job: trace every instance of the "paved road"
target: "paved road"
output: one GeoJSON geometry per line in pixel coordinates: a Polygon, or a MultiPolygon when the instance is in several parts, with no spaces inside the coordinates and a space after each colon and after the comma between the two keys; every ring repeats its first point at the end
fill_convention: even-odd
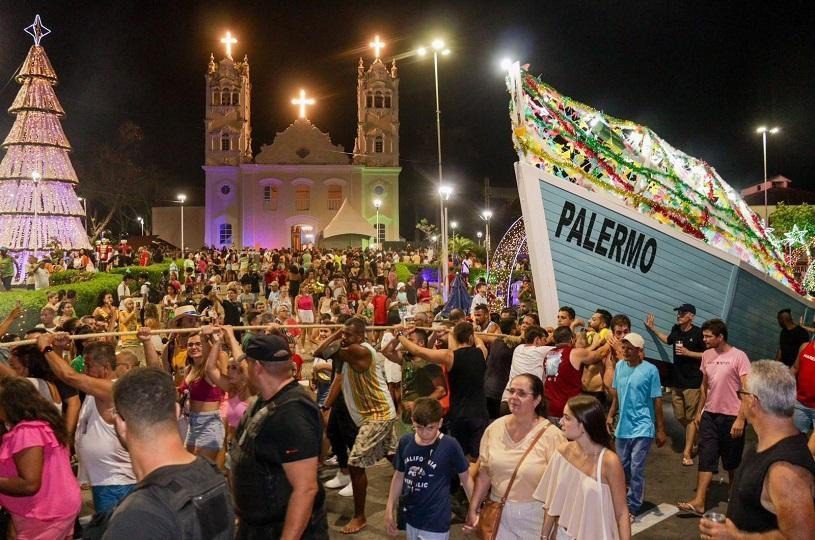
{"type": "MultiPolygon", "coordinates": [[[[693,496],[697,467],[682,467],[681,462],[681,450],[684,437],[681,427],[674,419],[670,404],[670,396],[667,394],[664,404],[667,431],[672,443],[662,448],[653,447],[648,457],[646,475],[645,512],[657,505],[666,503],[672,505],[681,500],[687,500],[693,496]]],[[[362,540],[386,537],[384,526],[384,510],[392,469],[390,465],[383,461],[368,472],[369,482],[367,504],[368,527],[352,537],[362,540]]],[[[679,539],[698,538],[698,518],[676,514],[636,534],[636,539],[679,539]]],[[[331,538],[348,538],[339,532],[353,514],[353,499],[338,496],[336,490],[329,490],[327,502],[331,538]]],[[[708,497],[708,508],[717,507],[721,512],[726,509],[727,491],[728,487],[726,479],[720,485],[715,478],[708,497]]],[[[462,534],[460,524],[454,523],[451,530],[451,538],[456,539],[474,538],[462,534]]],[[[327,479],[333,475],[335,469],[326,469],[320,473],[327,479]]]]}

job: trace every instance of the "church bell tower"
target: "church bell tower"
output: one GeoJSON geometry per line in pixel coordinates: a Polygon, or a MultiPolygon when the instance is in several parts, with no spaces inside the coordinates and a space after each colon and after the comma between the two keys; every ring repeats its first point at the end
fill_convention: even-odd
{"type": "Polygon", "coordinates": [[[371,44],[375,51],[376,58],[367,70],[361,57],[357,68],[358,74],[357,103],[358,107],[358,128],[354,151],[354,163],[375,167],[399,167],[399,81],[397,68],[394,60],[388,69],[379,56],[382,45],[377,35],[376,41],[371,44]]]}
{"type": "Polygon", "coordinates": [[[243,61],[235,62],[232,57],[232,45],[238,41],[228,32],[221,42],[225,44],[226,53],[224,58],[216,63],[214,55],[211,55],[206,76],[205,165],[237,165],[252,161],[251,136],[251,111],[250,107],[251,87],[248,59],[245,55],[243,61]]]}

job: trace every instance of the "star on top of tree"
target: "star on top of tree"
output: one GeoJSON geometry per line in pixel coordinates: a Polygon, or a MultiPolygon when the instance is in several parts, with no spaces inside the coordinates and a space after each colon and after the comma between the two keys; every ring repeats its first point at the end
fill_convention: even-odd
{"type": "Polygon", "coordinates": [[[804,245],[806,242],[806,237],[807,231],[799,228],[797,224],[794,224],[792,229],[784,235],[784,244],[789,247],[793,247],[796,245],[804,245]]]}
{"type": "Polygon", "coordinates": [[[51,30],[46,27],[41,23],[41,19],[39,13],[35,17],[34,23],[25,29],[25,32],[32,36],[34,40],[36,46],[39,46],[41,39],[51,33],[51,30]]]}

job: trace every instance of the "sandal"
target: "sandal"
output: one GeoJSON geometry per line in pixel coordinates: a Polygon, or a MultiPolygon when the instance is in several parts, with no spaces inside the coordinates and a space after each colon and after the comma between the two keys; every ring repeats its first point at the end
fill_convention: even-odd
{"type": "Polygon", "coordinates": [[[680,512],[697,516],[702,517],[704,512],[699,510],[695,507],[689,502],[678,502],[676,505],[680,512]]]}

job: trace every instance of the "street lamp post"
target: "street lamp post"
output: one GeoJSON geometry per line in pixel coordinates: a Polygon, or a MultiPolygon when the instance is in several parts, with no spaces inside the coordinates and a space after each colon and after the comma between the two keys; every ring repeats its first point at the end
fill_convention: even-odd
{"type": "Polygon", "coordinates": [[[87,214],[86,199],[82,197],[78,197],[79,202],[82,204],[84,216],[83,221],[83,225],[85,229],[86,235],[90,235],[88,233],[88,219],[87,214]]]}
{"type": "Polygon", "coordinates": [[[181,248],[182,261],[184,257],[184,221],[184,204],[186,200],[186,194],[179,194],[176,201],[180,203],[180,210],[181,248]]]}
{"type": "Polygon", "coordinates": [[[487,269],[486,276],[487,283],[489,283],[489,272],[490,268],[489,264],[490,250],[491,245],[490,226],[490,221],[493,215],[491,210],[488,209],[483,211],[481,217],[486,222],[485,233],[486,261],[486,265],[487,269]]]}
{"type": "Polygon", "coordinates": [[[376,199],[373,201],[376,211],[376,226],[375,230],[376,234],[375,240],[376,239],[375,245],[378,246],[379,244],[380,238],[379,215],[379,211],[382,204],[381,199],[376,199]]]}
{"type": "Polygon", "coordinates": [[[775,134],[779,132],[781,128],[777,127],[767,128],[766,126],[762,126],[757,129],[757,133],[762,134],[763,152],[764,192],[764,211],[765,225],[768,224],[768,191],[767,154],[767,134],[775,134]]]}
{"type": "MultiPolygon", "coordinates": [[[[41,178],[40,172],[32,172],[32,179],[34,183],[34,191],[32,203],[34,208],[34,219],[32,224],[33,240],[33,248],[35,251],[39,243],[39,233],[40,235],[38,215],[40,201],[39,192],[39,182],[41,178]]],[[[32,247],[32,242],[29,240],[29,247],[32,247]]]]}
{"type": "Polygon", "coordinates": [[[447,210],[445,202],[448,201],[453,192],[453,187],[446,185],[439,186],[439,192],[441,208],[441,224],[440,228],[441,236],[441,245],[439,262],[440,262],[439,284],[445,303],[448,297],[447,263],[448,259],[447,219],[447,210]]]}
{"type": "Polygon", "coordinates": [[[482,231],[477,231],[476,236],[477,234],[479,248],[482,244],[482,242],[481,242],[483,235],[482,231]]]}
{"type": "MultiPolygon", "coordinates": [[[[436,113],[438,164],[438,181],[440,193],[443,186],[443,172],[442,163],[440,111],[439,85],[438,72],[438,57],[439,53],[446,56],[450,54],[450,49],[446,47],[444,41],[437,38],[432,41],[431,47],[433,51],[436,113]]],[[[444,200],[440,200],[440,207],[441,251],[440,258],[440,267],[442,271],[440,275],[440,282],[443,280],[441,287],[444,300],[446,301],[448,297],[447,281],[446,277],[447,273],[447,260],[448,256],[447,235],[445,224],[445,219],[444,200]]],[[[424,56],[428,51],[425,47],[420,47],[417,52],[420,56],[424,56]]]]}
{"type": "Polygon", "coordinates": [[[136,220],[140,223],[141,233],[142,238],[144,235],[144,221],[142,217],[138,216],[136,220]]]}

